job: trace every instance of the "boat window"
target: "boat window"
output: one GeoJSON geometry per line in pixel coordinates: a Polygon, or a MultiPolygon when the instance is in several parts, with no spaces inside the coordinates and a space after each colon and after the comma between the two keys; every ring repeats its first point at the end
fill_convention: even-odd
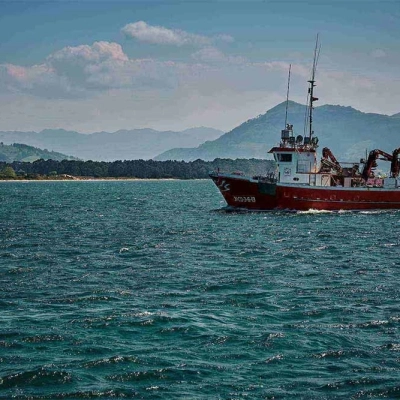
{"type": "Polygon", "coordinates": [[[297,172],[300,173],[304,173],[309,172],[311,168],[310,167],[310,163],[306,161],[298,161],[297,166],[297,172]]]}
{"type": "Polygon", "coordinates": [[[277,155],[278,157],[278,161],[283,162],[291,162],[292,160],[292,154],[279,154],[277,155]]]}

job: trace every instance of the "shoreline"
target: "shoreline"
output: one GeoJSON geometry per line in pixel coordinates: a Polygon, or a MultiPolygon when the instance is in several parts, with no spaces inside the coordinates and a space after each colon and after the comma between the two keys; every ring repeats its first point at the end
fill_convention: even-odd
{"type": "Polygon", "coordinates": [[[187,179],[171,178],[92,178],[76,177],[73,179],[0,179],[0,183],[3,182],[25,182],[23,183],[32,182],[87,182],[85,181],[92,182],[106,182],[111,181],[109,182],[122,181],[183,181],[196,180],[200,181],[204,180],[208,180],[208,178],[191,178],[187,179]]]}

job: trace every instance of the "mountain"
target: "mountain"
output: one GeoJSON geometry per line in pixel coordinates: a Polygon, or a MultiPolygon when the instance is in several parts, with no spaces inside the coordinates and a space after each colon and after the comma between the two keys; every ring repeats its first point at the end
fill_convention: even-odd
{"type": "Polygon", "coordinates": [[[200,127],[185,130],[181,132],[167,131],[158,131],[150,129],[120,130],[114,133],[100,132],[89,134],[83,134],[73,131],[47,129],[40,132],[0,132],[0,141],[6,144],[18,142],[33,146],[73,155],[85,160],[107,161],[141,159],[151,159],[160,153],[177,146],[182,147],[191,147],[196,146],[208,140],[213,140],[221,136],[223,132],[212,128],[200,127]]]}
{"type": "Polygon", "coordinates": [[[9,163],[14,161],[31,162],[40,159],[48,160],[51,159],[56,161],[69,160],[76,160],[78,159],[61,153],[41,149],[23,144],[15,143],[11,145],[4,145],[4,143],[0,143],[0,161],[9,163]]]}
{"type": "MultiPolygon", "coordinates": [[[[353,108],[336,105],[325,105],[314,108],[313,127],[316,136],[320,138],[320,147],[329,147],[340,161],[358,161],[361,157],[365,157],[366,149],[371,150],[377,148],[391,153],[396,148],[400,147],[400,121],[399,114],[391,116],[369,113],[364,113],[353,108]]],[[[268,151],[280,141],[280,132],[284,127],[286,104],[285,101],[265,113],[247,121],[213,141],[209,141],[195,148],[186,149],[176,148],[158,155],[155,159],[160,161],[169,159],[191,161],[199,158],[205,160],[212,160],[218,157],[223,158],[271,158],[268,151]]],[[[294,125],[295,136],[300,134],[304,136],[304,125],[306,110],[306,106],[290,101],[288,105],[288,122],[294,125]]]]}

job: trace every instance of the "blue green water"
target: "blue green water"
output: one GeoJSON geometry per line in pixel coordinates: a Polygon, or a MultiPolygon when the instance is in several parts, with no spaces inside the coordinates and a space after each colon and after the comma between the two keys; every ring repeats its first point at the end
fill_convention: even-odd
{"type": "Polygon", "coordinates": [[[211,181],[135,181],[97,182],[4,182],[0,184],[1,217],[0,226],[0,399],[126,398],[147,399],[351,399],[400,398],[400,212],[334,213],[227,213],[219,211],[225,202],[211,181]]]}

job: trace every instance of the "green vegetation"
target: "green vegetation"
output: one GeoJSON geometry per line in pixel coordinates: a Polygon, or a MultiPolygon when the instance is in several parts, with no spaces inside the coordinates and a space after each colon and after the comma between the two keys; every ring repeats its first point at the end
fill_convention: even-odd
{"type": "Polygon", "coordinates": [[[10,145],[6,145],[1,142],[0,145],[0,161],[4,161],[9,163],[15,161],[32,162],[39,159],[46,159],[58,160],[60,161],[64,159],[77,160],[77,158],[71,157],[64,154],[52,151],[44,150],[31,146],[24,144],[15,143],[10,145]]]}
{"type": "Polygon", "coordinates": [[[248,175],[264,175],[275,167],[273,161],[254,159],[216,159],[210,163],[199,159],[193,162],[173,161],[136,160],[128,161],[100,162],[90,161],[62,160],[64,161],[46,160],[40,159],[32,163],[26,162],[16,162],[8,163],[0,162],[0,171],[7,171],[0,175],[0,179],[73,179],[73,177],[96,178],[127,178],[150,179],[166,179],[170,178],[181,179],[202,179],[207,178],[210,171],[219,169],[227,172],[240,171],[248,175]],[[14,176],[10,171],[14,171],[14,176]]]}
{"type": "Polygon", "coordinates": [[[17,175],[12,167],[8,165],[4,165],[0,170],[0,179],[14,179],[18,176],[17,175]]]}

